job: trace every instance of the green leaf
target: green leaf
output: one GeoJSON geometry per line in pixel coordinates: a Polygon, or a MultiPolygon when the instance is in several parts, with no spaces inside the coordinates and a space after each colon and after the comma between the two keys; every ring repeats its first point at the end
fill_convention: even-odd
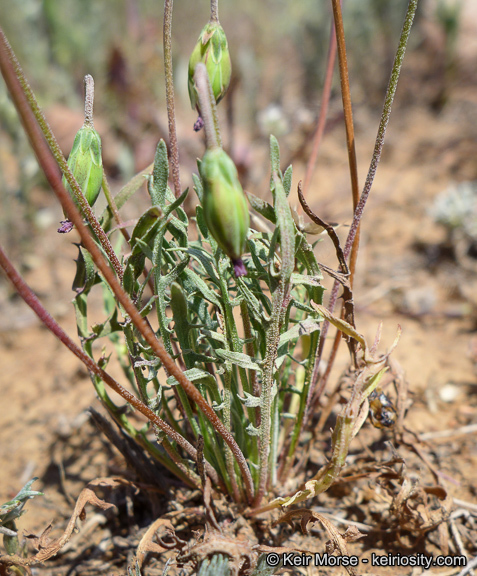
{"type": "Polygon", "coordinates": [[[250,576],[272,576],[277,573],[279,569],[283,566],[283,557],[281,554],[279,563],[275,566],[270,566],[267,561],[268,554],[262,554],[259,558],[256,566],[254,570],[250,576]]]}
{"type": "MultiPolygon", "coordinates": [[[[136,175],[126,184],[114,198],[115,203],[118,210],[134,195],[147,180],[148,176],[150,175],[153,168],[153,164],[151,164],[136,175]]],[[[101,224],[106,233],[110,230],[113,219],[113,215],[108,205],[101,217],[101,224]]]]}
{"type": "Polygon", "coordinates": [[[244,391],[244,398],[240,397],[239,395],[237,396],[239,399],[246,407],[251,408],[259,407],[261,404],[261,398],[259,397],[254,396],[244,391]]]}
{"type": "Polygon", "coordinates": [[[27,501],[37,496],[43,496],[43,492],[34,491],[30,489],[32,484],[39,478],[35,477],[31,481],[27,482],[15,497],[11,500],[1,505],[0,506],[0,525],[2,526],[7,523],[12,522],[23,514],[23,509],[27,501]]]}
{"type": "Polygon", "coordinates": [[[118,320],[118,311],[116,308],[111,315],[107,320],[102,323],[93,325],[91,329],[93,334],[91,338],[95,339],[104,337],[109,335],[115,332],[122,332],[122,327],[118,320]]]}
{"type": "Polygon", "coordinates": [[[78,334],[80,338],[84,339],[88,338],[90,334],[89,332],[87,320],[87,299],[86,294],[80,293],[74,298],[73,303],[75,310],[77,329],[78,334]]]}
{"type": "Polygon", "coordinates": [[[224,349],[216,349],[215,351],[217,355],[220,358],[225,361],[246,369],[258,370],[261,371],[261,367],[254,359],[247,355],[243,353],[229,351],[224,349]]]}
{"type": "Polygon", "coordinates": [[[243,279],[239,279],[237,283],[240,293],[248,304],[249,309],[255,317],[266,321],[267,319],[264,314],[259,300],[249,288],[243,279]]]}
{"type": "Polygon", "coordinates": [[[96,271],[96,268],[93,260],[89,252],[80,245],[77,245],[79,250],[78,258],[76,260],[76,272],[72,287],[77,294],[83,293],[88,294],[91,288],[100,281],[100,278],[96,271]]]}
{"type": "Polygon", "coordinates": [[[280,154],[278,142],[276,138],[272,134],[270,137],[270,153],[271,169],[272,175],[274,172],[280,175],[280,154]]]}
{"type": "MultiPolygon", "coordinates": [[[[214,388],[218,385],[215,379],[209,372],[196,368],[191,369],[187,370],[183,373],[191,382],[202,383],[208,386],[213,386],[214,388]]],[[[179,382],[171,375],[167,380],[167,384],[174,386],[179,385],[179,382]]]]}
{"type": "Polygon", "coordinates": [[[198,576],[230,576],[231,570],[230,572],[229,560],[228,556],[220,554],[214,554],[211,559],[205,558],[207,559],[203,560],[198,573],[198,576]]]}
{"type": "Polygon", "coordinates": [[[322,322],[323,322],[322,318],[318,319],[311,319],[309,318],[295,324],[292,328],[288,330],[280,336],[279,347],[287,343],[304,335],[308,335],[317,330],[320,330],[322,322]]]}
{"type": "Polygon", "coordinates": [[[276,223],[276,217],[275,212],[273,208],[269,203],[262,199],[247,191],[246,194],[252,208],[262,216],[274,224],[276,223]]]}
{"type": "Polygon", "coordinates": [[[130,244],[132,252],[128,259],[123,278],[123,284],[126,291],[131,295],[135,290],[135,282],[144,269],[146,256],[151,257],[149,243],[156,234],[157,228],[162,222],[163,227],[167,224],[163,217],[163,213],[159,206],[153,206],[146,211],[139,219],[132,233],[130,244]]]}
{"type": "Polygon", "coordinates": [[[222,305],[221,301],[216,292],[209,288],[205,281],[196,273],[192,270],[187,268],[188,269],[183,270],[187,277],[198,291],[202,294],[205,299],[214,304],[220,309],[222,309],[222,305]]]}
{"type": "Polygon", "coordinates": [[[267,276],[267,271],[263,265],[262,266],[262,261],[267,262],[267,254],[265,246],[262,242],[259,242],[249,238],[248,242],[248,246],[251,254],[253,263],[257,271],[260,275],[267,276]]]}
{"type": "Polygon", "coordinates": [[[220,343],[225,345],[227,341],[224,335],[220,333],[203,328],[203,329],[200,330],[201,334],[202,334],[213,340],[220,342],[220,343]]]}
{"type": "Polygon", "coordinates": [[[214,265],[214,260],[210,254],[201,246],[196,243],[190,243],[187,252],[196,260],[202,265],[204,270],[211,279],[217,284],[220,282],[217,276],[217,272],[214,265]]]}
{"type": "Polygon", "coordinates": [[[245,430],[248,435],[251,436],[260,436],[260,430],[254,426],[253,425],[252,423],[249,423],[245,430]]]}
{"type": "MultiPolygon", "coordinates": [[[[198,197],[200,203],[202,204],[203,200],[203,187],[202,182],[200,178],[197,174],[193,173],[192,176],[194,185],[194,189],[198,197]]],[[[199,170],[200,172],[200,160],[198,160],[197,165],[198,163],[199,170]]]]}
{"type": "Polygon", "coordinates": [[[289,196],[291,189],[293,170],[291,165],[288,167],[283,175],[283,179],[282,179],[285,192],[287,197],[289,196]]]}
{"type": "Polygon", "coordinates": [[[184,202],[188,194],[189,190],[189,188],[185,188],[187,189],[176,199],[170,204],[169,205],[165,207],[164,212],[165,217],[168,217],[172,212],[180,207],[184,202]]]}
{"type": "Polygon", "coordinates": [[[295,267],[295,252],[296,230],[284,188],[278,172],[274,171],[273,178],[272,191],[274,195],[274,205],[278,227],[280,234],[281,256],[282,260],[281,265],[280,276],[283,282],[288,282],[295,267]]]}
{"type": "Polygon", "coordinates": [[[151,183],[150,181],[149,191],[153,205],[158,205],[164,208],[166,200],[169,174],[169,168],[166,143],[161,138],[157,146],[155,155],[151,183]]]}
{"type": "Polygon", "coordinates": [[[291,274],[291,283],[294,285],[306,285],[310,286],[321,287],[320,278],[321,280],[322,276],[316,276],[304,275],[296,273],[291,274]]]}
{"type": "Polygon", "coordinates": [[[139,219],[133,231],[131,238],[131,247],[134,248],[134,243],[137,238],[143,238],[158,222],[163,216],[163,213],[160,207],[156,205],[151,207],[145,212],[142,215],[139,219]]]}

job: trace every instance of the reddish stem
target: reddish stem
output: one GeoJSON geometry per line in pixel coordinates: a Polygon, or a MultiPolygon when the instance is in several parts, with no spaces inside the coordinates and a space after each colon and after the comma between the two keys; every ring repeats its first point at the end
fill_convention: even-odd
{"type": "Polygon", "coordinates": [[[315,133],[313,139],[313,145],[311,154],[307,164],[303,187],[303,194],[305,195],[308,189],[317,160],[319,150],[324,132],[329,105],[332,83],[333,73],[336,56],[336,36],[333,24],[331,29],[326,71],[321,103],[318,121],[315,133]]]}

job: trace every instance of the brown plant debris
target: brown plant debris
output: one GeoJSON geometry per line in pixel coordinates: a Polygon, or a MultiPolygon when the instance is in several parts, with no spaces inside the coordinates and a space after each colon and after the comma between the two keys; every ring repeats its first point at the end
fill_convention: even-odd
{"type": "MultiPolygon", "coordinates": [[[[355,541],[366,536],[355,527],[351,525],[342,535],[337,529],[326,517],[309,509],[303,509],[293,510],[286,513],[273,523],[272,528],[280,523],[287,522],[293,529],[294,525],[293,520],[300,517],[300,523],[303,534],[308,535],[308,524],[317,522],[321,523],[330,537],[330,539],[326,544],[326,549],[328,554],[332,554],[336,551],[342,556],[349,556],[350,554],[346,543],[355,541]]],[[[348,573],[352,576],[358,576],[353,566],[346,566],[348,573]]]]}
{"type": "Polygon", "coordinates": [[[50,523],[39,536],[30,534],[26,535],[38,552],[33,557],[27,558],[23,558],[17,555],[0,555],[0,565],[7,566],[17,566],[26,567],[41,564],[57,554],[66,544],[70,539],[75,529],[77,519],[84,521],[86,517],[85,505],[90,504],[104,510],[114,507],[114,505],[106,502],[97,497],[95,490],[98,488],[116,488],[122,485],[127,485],[131,487],[132,483],[119,477],[112,477],[108,478],[99,478],[92,481],[83,489],[78,498],[72,515],[64,532],[58,539],[51,539],[49,536],[53,527],[50,523]]]}

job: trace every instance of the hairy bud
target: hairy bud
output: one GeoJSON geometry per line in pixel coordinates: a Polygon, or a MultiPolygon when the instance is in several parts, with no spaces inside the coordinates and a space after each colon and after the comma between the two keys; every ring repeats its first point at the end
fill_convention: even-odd
{"type": "Polygon", "coordinates": [[[194,76],[195,68],[198,63],[204,63],[208,72],[209,80],[216,103],[218,103],[224,96],[229,86],[231,77],[231,63],[226,36],[224,30],[218,21],[210,21],[202,30],[196,45],[189,60],[189,82],[188,82],[190,101],[193,109],[198,108],[198,98],[197,91],[194,84],[194,76]]]}
{"type": "MultiPolygon", "coordinates": [[[[101,140],[99,134],[90,126],[84,125],[77,133],[68,160],[68,165],[80,187],[90,206],[93,206],[99,195],[102,184],[103,170],[101,150],[101,140]]],[[[74,200],[74,195],[65,177],[63,175],[63,184],[74,200]]]]}
{"type": "Polygon", "coordinates": [[[229,156],[220,148],[213,148],[206,151],[200,166],[200,174],[203,185],[203,204],[205,220],[209,230],[222,250],[229,256],[233,263],[236,276],[246,275],[246,270],[240,255],[244,252],[250,220],[247,202],[239,180],[235,165],[229,156]]]}

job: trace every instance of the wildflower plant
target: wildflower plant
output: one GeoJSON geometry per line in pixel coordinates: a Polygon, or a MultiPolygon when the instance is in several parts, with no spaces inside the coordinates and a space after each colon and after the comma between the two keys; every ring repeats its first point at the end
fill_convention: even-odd
{"type": "MultiPolygon", "coordinates": [[[[151,169],[135,177],[113,198],[102,169],[100,140],[92,124],[92,78],[87,78],[86,117],[67,164],[6,39],[1,35],[1,70],[42,167],[69,220],[81,237],[73,289],[80,347],[52,320],[1,249],[0,263],[15,286],[54,334],[87,366],[99,398],[115,421],[156,460],[190,487],[202,489],[207,476],[214,490],[224,493],[250,514],[303,501],[327,489],[340,474],[351,440],[362,424],[368,399],[386,369],[386,356],[377,355],[376,345],[370,348],[355,326],[351,284],[356,258],[355,237],[376,169],[416,2],[411,0],[389,88],[370,171],[362,196],[358,195],[353,148],[349,145],[355,215],[346,245],[342,249],[332,228],[311,212],[300,189],[300,202],[314,223],[305,223],[290,206],[293,168],[282,166],[277,139],[270,137],[270,188],[273,204],[242,190],[234,163],[222,146],[215,104],[224,97],[230,78],[230,58],[225,34],[218,20],[217,1],[212,0],[211,20],[202,31],[189,63],[189,88],[192,104],[199,112],[207,143],[193,180],[198,201],[194,214],[187,214],[183,204],[192,191],[181,189],[175,122],[171,50],[172,1],[165,0],[164,45],[170,149],[160,140],[151,169]],[[284,494],[281,489],[295,462],[295,455],[317,400],[317,385],[324,335],[330,323],[347,339],[356,376],[350,398],[336,424],[332,437],[332,459],[295,495],[284,494]],[[130,235],[125,229],[119,211],[146,179],[151,205],[140,215],[130,235]],[[314,234],[328,232],[337,250],[339,271],[319,265],[314,234]],[[110,357],[98,353],[98,344],[108,340],[123,370],[122,384],[107,373],[110,357]],[[105,314],[101,322],[91,325],[87,306],[92,292],[102,291],[105,314]],[[119,393],[133,409],[147,418],[147,424],[139,428],[133,415],[110,397],[109,388],[119,393]],[[323,271],[332,276],[336,283],[327,308],[323,307],[323,271]],[[101,186],[109,204],[101,216],[91,210],[101,186]],[[344,296],[344,316],[335,315],[333,310],[340,285],[344,296]],[[256,216],[250,221],[250,208],[256,216]]],[[[350,107],[339,2],[333,0],[345,111],[350,107]]],[[[348,143],[352,142],[352,122],[347,121],[348,143]]]]}

